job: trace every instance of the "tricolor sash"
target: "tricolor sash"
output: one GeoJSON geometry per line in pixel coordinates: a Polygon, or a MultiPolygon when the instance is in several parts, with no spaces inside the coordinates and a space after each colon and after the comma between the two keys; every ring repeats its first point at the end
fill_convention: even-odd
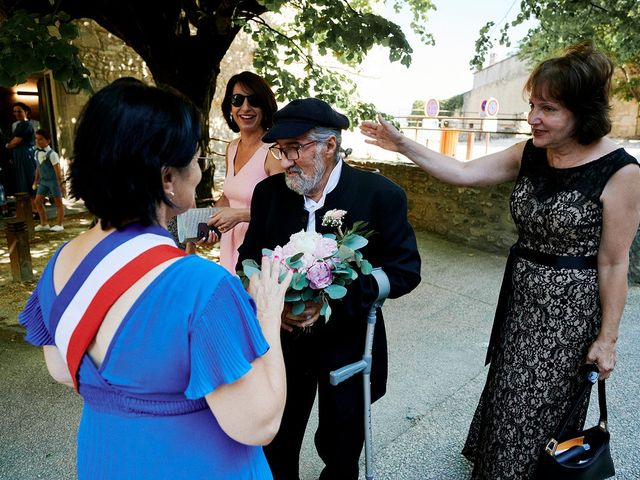
{"type": "Polygon", "coordinates": [[[82,359],[112,305],[133,285],[152,269],[168,260],[184,256],[184,252],[175,246],[174,240],[160,227],[143,227],[134,224],[125,230],[113,232],[100,242],[82,261],[54,302],[52,313],[52,319],[55,326],[55,342],[69,368],[76,390],[78,390],[77,373],[82,359]]]}

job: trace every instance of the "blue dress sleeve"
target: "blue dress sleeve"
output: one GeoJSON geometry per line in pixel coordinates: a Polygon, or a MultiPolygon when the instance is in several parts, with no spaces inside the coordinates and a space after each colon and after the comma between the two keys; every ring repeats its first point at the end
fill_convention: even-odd
{"type": "Polygon", "coordinates": [[[26,328],[27,332],[25,340],[35,346],[54,345],[56,344],[45,324],[39,298],[39,290],[42,283],[38,282],[37,286],[27,302],[23,311],[19,314],[18,318],[19,324],[26,328]]]}
{"type": "Polygon", "coordinates": [[[247,373],[255,359],[265,354],[269,346],[262,333],[256,314],[255,304],[243,288],[239,280],[229,275],[222,279],[210,298],[199,317],[194,319],[190,328],[190,359],[191,365],[189,382],[184,394],[190,399],[199,399],[222,385],[234,382],[247,373]]]}
{"type": "Polygon", "coordinates": [[[21,121],[16,127],[15,131],[13,132],[13,136],[23,138],[27,144],[30,139],[34,134],[33,126],[32,126],[31,122],[27,121],[21,121]]]}

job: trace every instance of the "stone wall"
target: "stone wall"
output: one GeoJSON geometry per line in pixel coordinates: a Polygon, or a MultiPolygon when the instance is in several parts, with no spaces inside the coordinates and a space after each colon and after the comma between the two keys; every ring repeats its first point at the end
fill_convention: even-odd
{"type": "MultiPolygon", "coordinates": [[[[74,43],[80,50],[80,58],[91,73],[91,81],[96,92],[117,78],[128,76],[136,78],[153,85],[153,78],[145,63],[136,52],[110,33],[93,21],[81,20],[77,22],[80,33],[79,38],[74,43]]],[[[210,115],[210,125],[209,134],[212,139],[222,139],[223,141],[212,141],[211,148],[215,158],[223,165],[222,158],[226,149],[226,141],[231,140],[235,135],[228,127],[221,116],[220,107],[228,79],[234,74],[244,70],[252,70],[253,45],[251,38],[243,32],[239,32],[221,63],[221,72],[218,77],[210,115]]],[[[58,138],[61,154],[67,158],[71,155],[74,126],[81,109],[89,98],[84,92],[74,93],[67,92],[61,82],[54,82],[54,99],[58,138]]]]}
{"type": "MultiPolygon", "coordinates": [[[[453,241],[486,251],[506,255],[510,246],[516,241],[517,233],[511,218],[509,208],[509,199],[513,186],[511,182],[489,187],[475,188],[456,187],[441,182],[427,175],[412,163],[401,161],[387,161],[383,162],[354,160],[355,165],[378,170],[385,176],[401,186],[406,191],[408,200],[409,219],[416,230],[433,232],[453,241]]],[[[632,284],[640,284],[640,231],[631,250],[629,279],[632,284]]]]}
{"type": "Polygon", "coordinates": [[[640,112],[638,102],[626,102],[614,97],[611,100],[612,107],[611,112],[612,130],[609,136],[617,138],[628,138],[640,136],[640,112]]]}

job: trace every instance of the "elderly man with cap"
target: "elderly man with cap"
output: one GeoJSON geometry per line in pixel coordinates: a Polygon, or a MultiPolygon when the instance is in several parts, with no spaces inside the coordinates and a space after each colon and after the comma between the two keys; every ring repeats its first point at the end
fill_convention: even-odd
{"type": "MultiPolygon", "coordinates": [[[[355,221],[366,221],[375,232],[362,252],[374,267],[382,267],[391,283],[390,298],[396,298],[409,292],[420,283],[420,259],[413,230],[407,219],[406,195],[401,188],[383,176],[351,167],[341,159],[341,131],[349,126],[349,120],[320,99],[308,98],[293,101],[274,114],[274,125],[263,138],[264,143],[274,143],[270,150],[286,171],[265,179],[256,186],[251,203],[251,220],[244,242],[239,249],[238,269],[245,258],[260,260],[262,249],[286,244],[292,234],[303,230],[327,233],[333,229],[321,225],[324,212],[333,209],[346,210],[343,227],[348,229],[355,221]]],[[[287,305],[282,316],[282,343],[287,373],[287,400],[280,430],[265,452],[276,480],[299,479],[299,453],[317,389],[319,418],[315,439],[316,448],[325,465],[320,479],[358,479],[358,463],[364,440],[363,395],[360,377],[352,378],[336,386],[329,385],[329,372],[361,358],[364,348],[367,314],[377,295],[377,287],[371,275],[361,275],[349,287],[345,298],[331,302],[332,314],[327,324],[319,314],[320,305],[309,304],[302,314],[295,316],[287,305]]],[[[372,400],[376,400],[385,394],[387,371],[386,339],[382,313],[378,311],[373,350],[372,377],[372,400]]]]}

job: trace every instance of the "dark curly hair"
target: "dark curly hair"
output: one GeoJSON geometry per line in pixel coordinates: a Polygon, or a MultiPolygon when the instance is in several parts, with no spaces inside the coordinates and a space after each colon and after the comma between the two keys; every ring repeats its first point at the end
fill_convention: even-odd
{"type": "Polygon", "coordinates": [[[574,114],[576,121],[574,135],[580,144],[587,145],[607,135],[611,129],[609,94],[614,67],[613,62],[604,54],[595,50],[591,42],[585,41],[568,48],[562,56],[546,60],[536,67],[529,77],[524,87],[524,93],[542,98],[553,99],[561,103],[574,114]]]}
{"type": "Polygon", "coordinates": [[[72,196],[83,200],[88,210],[99,218],[103,229],[112,227],[119,228],[135,220],[147,226],[157,223],[157,208],[161,201],[172,206],[163,189],[162,178],[162,167],[187,168],[198,150],[201,139],[201,119],[198,109],[187,99],[172,89],[151,87],[135,79],[128,78],[123,80],[117,80],[95,94],[84,107],[77,124],[69,177],[72,196]]]}
{"type": "Polygon", "coordinates": [[[253,91],[258,103],[258,106],[262,109],[263,117],[261,125],[265,131],[272,127],[273,121],[273,115],[278,109],[274,94],[269,86],[263,78],[256,74],[248,71],[244,71],[231,77],[228,82],[226,88],[224,98],[221,105],[221,109],[223,116],[231,130],[235,132],[239,132],[239,128],[237,124],[233,119],[231,115],[231,99],[235,85],[239,83],[253,91]]]}

